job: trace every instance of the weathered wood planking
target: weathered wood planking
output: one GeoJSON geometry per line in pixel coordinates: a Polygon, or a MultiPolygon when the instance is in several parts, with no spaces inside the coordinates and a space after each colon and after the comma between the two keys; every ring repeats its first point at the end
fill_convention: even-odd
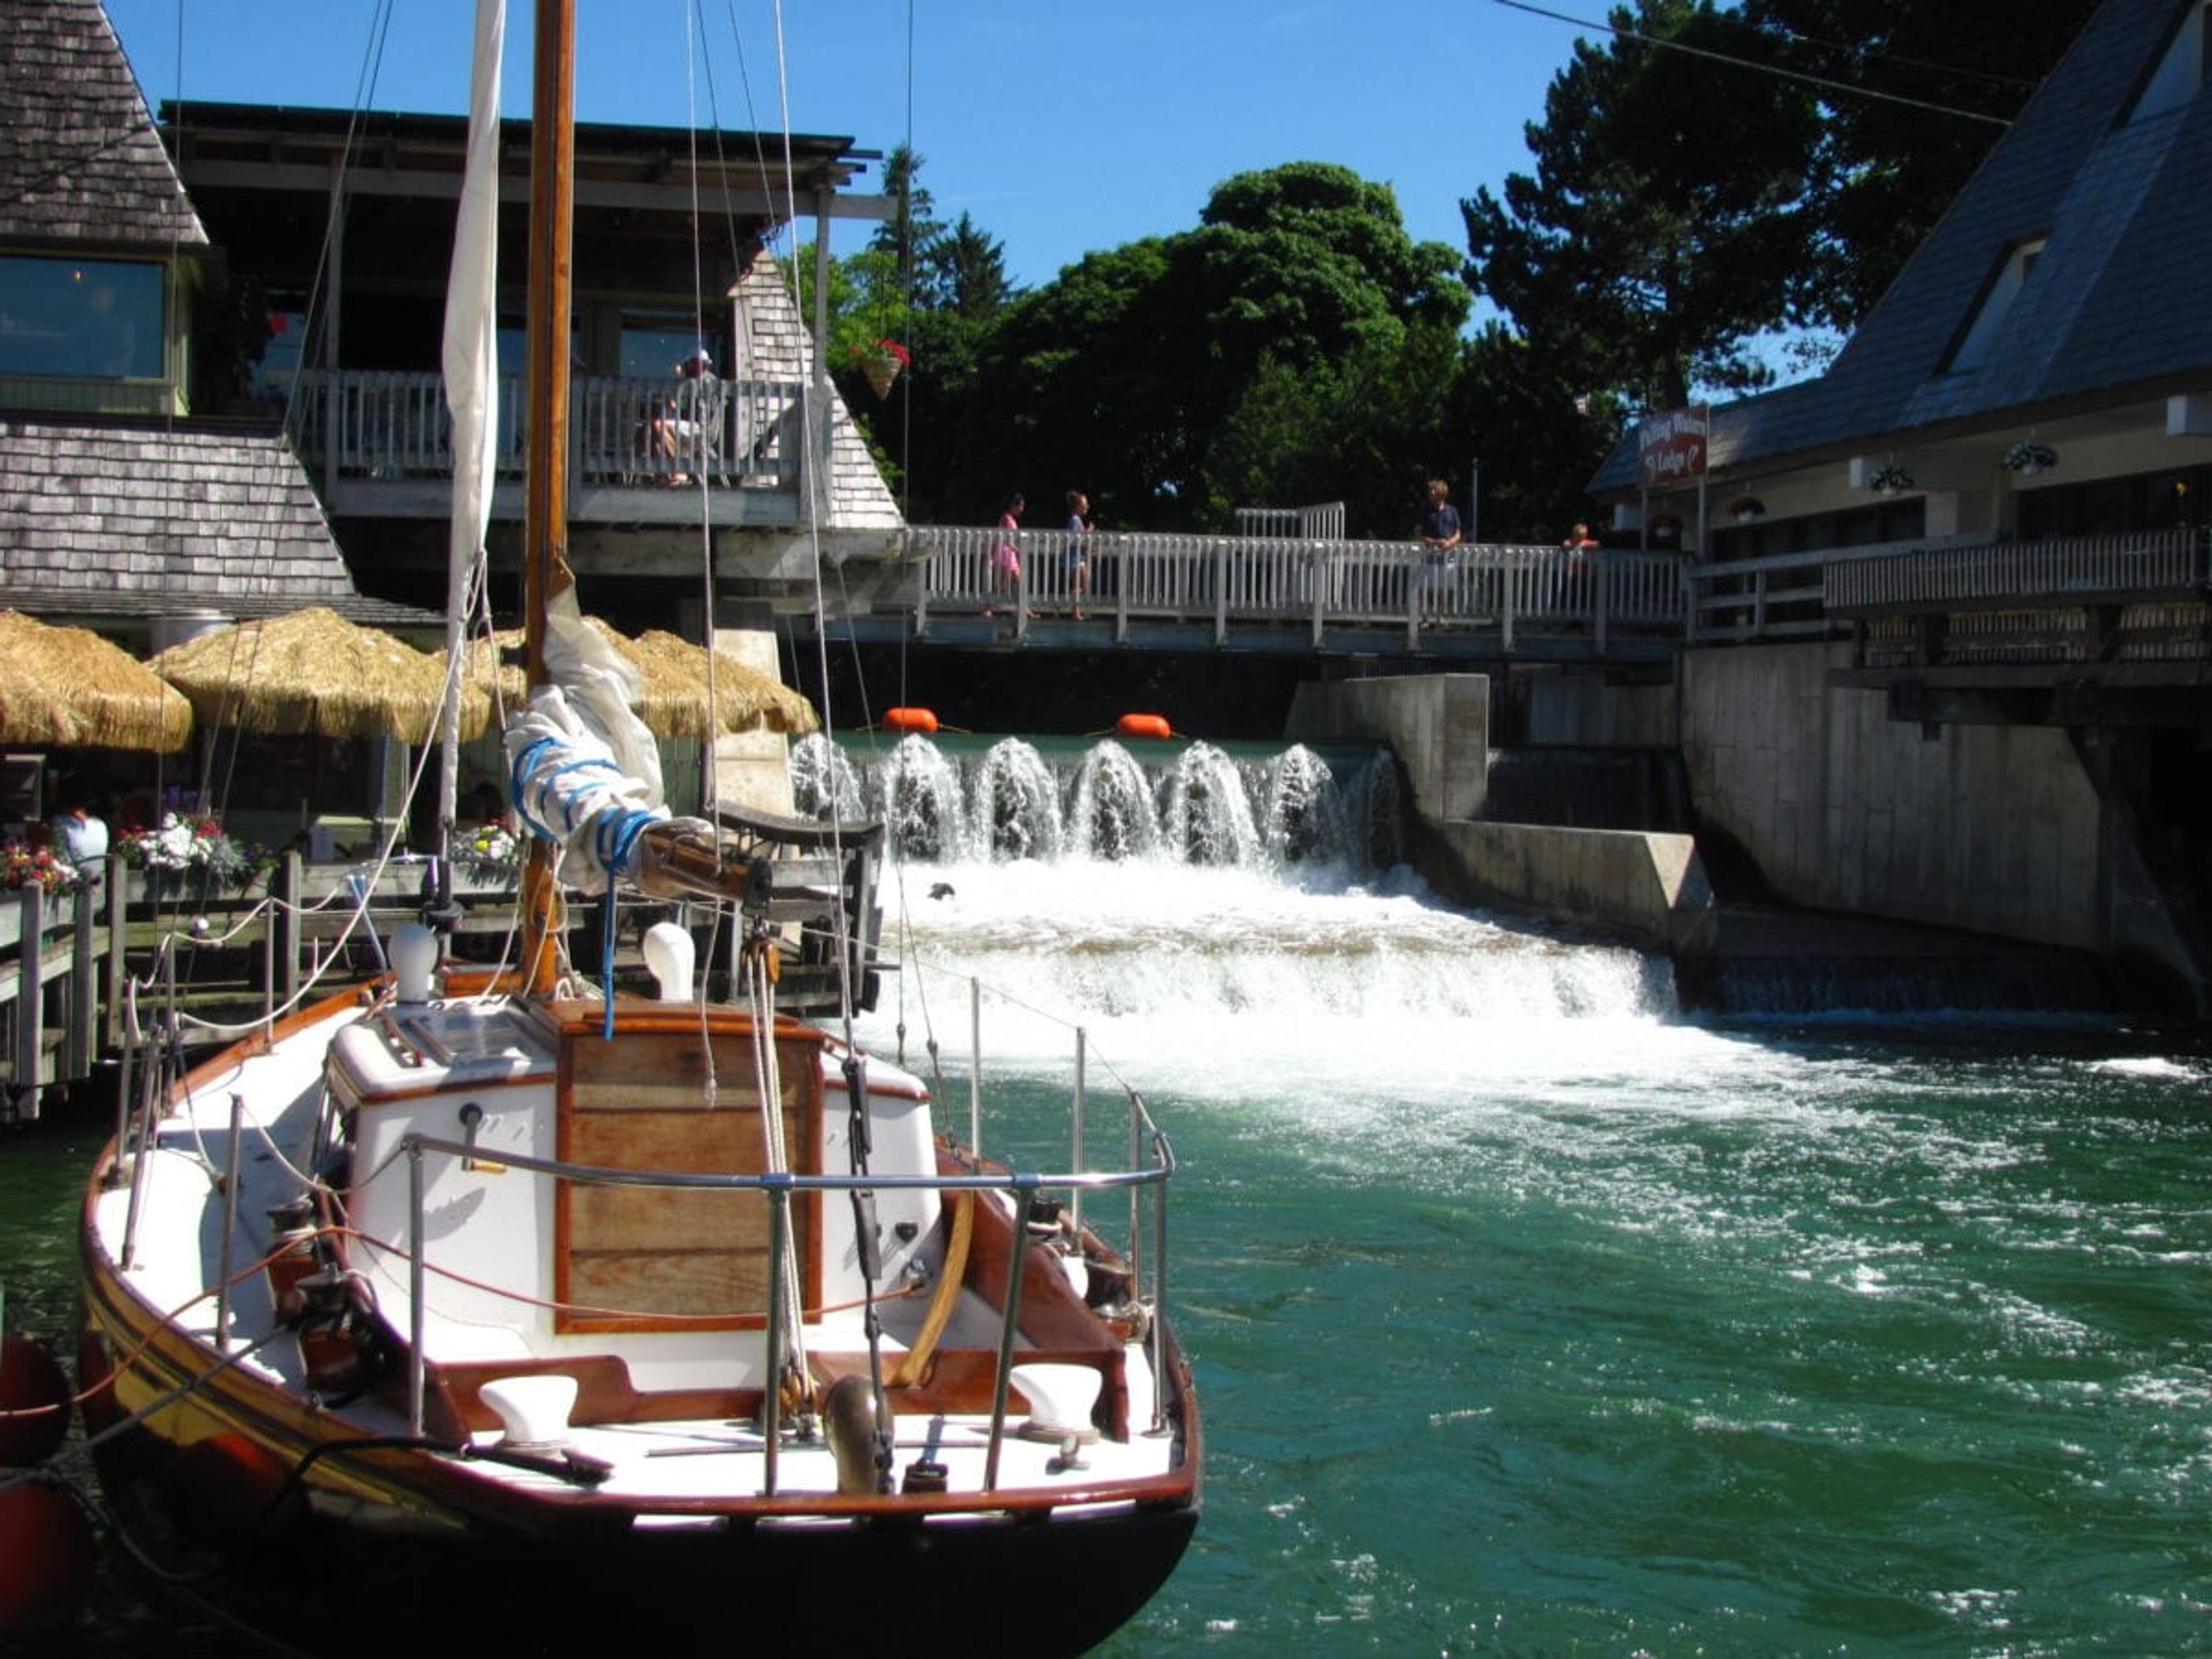
{"type": "MultiPolygon", "coordinates": [[[[556,1205],[558,1329],[573,1332],[757,1328],[765,1322],[769,1297],[770,1206],[760,1193],[562,1183],[556,1205]]],[[[723,1175],[757,1174],[769,1167],[749,1024],[741,1015],[718,1011],[711,1042],[699,1029],[632,1010],[619,1042],[607,1043],[591,1028],[564,1029],[561,1048],[559,1157],[567,1161],[602,1167],[723,1175]]],[[[819,1169],[822,1100],[818,1034],[787,1027],[775,1039],[784,1143],[791,1169],[809,1174],[819,1169]]],[[[810,1307],[819,1304],[817,1200],[800,1194],[792,1203],[802,1296],[810,1307]]]]}

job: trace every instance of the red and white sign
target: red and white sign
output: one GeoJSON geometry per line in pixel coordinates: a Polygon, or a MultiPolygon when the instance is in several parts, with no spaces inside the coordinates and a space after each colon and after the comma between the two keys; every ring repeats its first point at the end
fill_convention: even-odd
{"type": "Polygon", "coordinates": [[[1639,470],[1641,484],[1646,489],[1661,488],[1674,483],[1701,477],[1706,471],[1710,407],[1695,405],[1645,416],[1639,427],[1639,470]]]}

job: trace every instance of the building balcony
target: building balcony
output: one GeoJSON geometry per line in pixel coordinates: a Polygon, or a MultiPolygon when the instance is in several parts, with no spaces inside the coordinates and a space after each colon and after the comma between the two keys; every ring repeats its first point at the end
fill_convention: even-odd
{"type": "MultiPolygon", "coordinates": [[[[806,387],[798,383],[738,380],[698,382],[580,375],[572,381],[568,513],[574,524],[696,524],[700,491],[678,486],[708,481],[708,510],[716,527],[791,527],[801,522],[807,462],[806,387]]],[[[392,519],[442,518],[450,514],[454,454],[441,378],[434,373],[343,370],[300,372],[288,422],[293,441],[330,514],[336,518],[392,519]]],[[[495,519],[520,521],[523,512],[526,380],[507,375],[498,385],[499,427],[492,510],[495,519]]]]}

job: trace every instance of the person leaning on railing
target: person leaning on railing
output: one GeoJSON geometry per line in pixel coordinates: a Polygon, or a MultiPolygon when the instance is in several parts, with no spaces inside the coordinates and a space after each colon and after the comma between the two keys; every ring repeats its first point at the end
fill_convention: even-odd
{"type": "MultiPolygon", "coordinates": [[[[1426,486],[1427,498],[1416,533],[1425,550],[1420,591],[1414,599],[1425,613],[1428,599],[1441,588],[1443,576],[1462,538],[1459,516],[1449,500],[1449,488],[1445,479],[1431,478],[1426,486]]],[[[1435,620],[1442,620],[1440,610],[1435,620]]]]}

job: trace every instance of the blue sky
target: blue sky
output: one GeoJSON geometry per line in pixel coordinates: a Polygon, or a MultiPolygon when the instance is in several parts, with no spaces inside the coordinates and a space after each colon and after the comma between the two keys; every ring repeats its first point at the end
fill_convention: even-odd
{"type": "MultiPolygon", "coordinates": [[[[1237,173],[1303,158],[1334,161],[1394,186],[1411,233],[1464,248],[1458,199],[1529,165],[1522,132],[1577,39],[1574,28],[1485,0],[1423,4],[1404,0],[785,0],[785,70],[778,74],[775,9],[764,0],[578,0],[580,118],[644,124],[781,127],[780,86],[787,87],[793,131],[849,136],[864,149],[913,143],[941,218],[967,212],[1005,247],[1010,270],[1024,287],[1042,283],[1089,251],[1192,228],[1212,186],[1237,173]],[[686,18],[703,13],[705,35],[686,53],[686,18]]],[[[348,108],[357,102],[379,5],[363,0],[107,0],[107,8],[149,100],[252,101],[348,108]]],[[[457,112],[465,107],[472,0],[396,0],[368,105],[386,109],[457,112]]],[[[527,3],[511,0],[506,101],[511,114],[528,113],[527,3]]],[[[851,252],[864,233],[848,228],[835,251],[851,252]]],[[[1601,17],[1602,0],[1562,9],[1601,17]]]]}

